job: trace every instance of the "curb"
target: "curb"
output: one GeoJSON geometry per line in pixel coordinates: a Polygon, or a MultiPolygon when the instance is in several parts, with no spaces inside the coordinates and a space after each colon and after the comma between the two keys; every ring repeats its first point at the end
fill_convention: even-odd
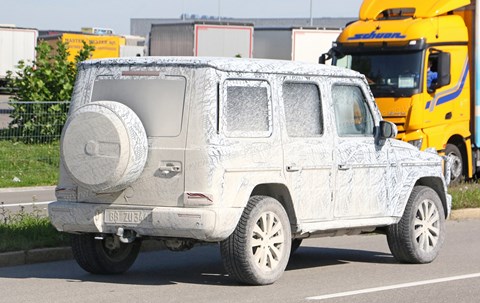
{"type": "MultiPolygon", "coordinates": [[[[74,259],[71,247],[57,247],[55,248],[43,248],[24,251],[19,251],[0,253],[0,267],[6,267],[22,265],[68,260],[74,259]]],[[[141,252],[157,251],[167,249],[163,243],[163,242],[152,240],[146,240],[142,242],[141,252]]]]}
{"type": "MultiPolygon", "coordinates": [[[[58,247],[56,248],[48,248],[34,249],[26,251],[20,251],[0,253],[0,267],[6,267],[22,265],[65,260],[73,259],[73,255],[70,247],[58,247]]],[[[449,220],[454,220],[458,221],[461,220],[480,219],[480,208],[474,208],[472,209],[468,209],[452,210],[449,220]]],[[[162,242],[154,240],[146,240],[142,242],[141,252],[157,251],[166,249],[165,245],[162,242]]]]}
{"type": "Polygon", "coordinates": [[[2,253],[0,255],[0,267],[15,266],[19,265],[32,264],[46,262],[50,262],[63,260],[72,259],[73,257],[70,247],[58,247],[56,248],[48,248],[34,249],[26,251],[21,251],[2,253]]]}

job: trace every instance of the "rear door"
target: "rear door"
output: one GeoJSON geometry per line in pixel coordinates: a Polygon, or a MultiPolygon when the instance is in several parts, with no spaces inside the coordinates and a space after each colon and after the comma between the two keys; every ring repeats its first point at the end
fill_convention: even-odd
{"type": "Polygon", "coordinates": [[[324,107],[318,82],[307,79],[285,77],[281,86],[281,97],[283,101],[285,121],[285,128],[283,132],[284,170],[299,223],[308,223],[329,220],[333,217],[332,196],[333,139],[331,131],[325,131],[326,125],[324,118],[324,107]]]}
{"type": "Polygon", "coordinates": [[[108,100],[119,102],[126,105],[134,111],[140,119],[146,131],[149,147],[148,159],[142,176],[125,193],[122,198],[115,201],[124,204],[154,205],[161,206],[177,206],[183,203],[184,184],[185,180],[184,174],[185,170],[184,163],[185,157],[187,109],[190,83],[186,80],[191,78],[192,70],[181,70],[168,67],[158,68],[154,69],[141,71],[124,70],[108,75],[100,75],[95,78],[92,94],[91,101],[108,100]]]}

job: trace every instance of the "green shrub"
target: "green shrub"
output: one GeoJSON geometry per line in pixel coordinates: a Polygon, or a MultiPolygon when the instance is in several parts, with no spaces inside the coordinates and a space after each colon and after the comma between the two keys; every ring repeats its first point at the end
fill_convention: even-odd
{"type": "Polygon", "coordinates": [[[68,102],[62,103],[48,103],[40,101],[70,101],[77,70],[77,64],[81,61],[88,59],[94,48],[83,41],[83,48],[75,58],[74,62],[68,61],[68,45],[59,40],[54,51],[48,43],[41,41],[36,48],[37,58],[30,64],[20,60],[17,72],[7,71],[7,86],[13,96],[12,101],[13,112],[10,116],[12,120],[9,125],[9,129],[14,129],[18,140],[28,143],[47,143],[52,140],[56,140],[60,136],[61,130],[65,122],[68,109],[68,102]],[[36,101],[29,103],[15,103],[15,101],[36,101]]]}

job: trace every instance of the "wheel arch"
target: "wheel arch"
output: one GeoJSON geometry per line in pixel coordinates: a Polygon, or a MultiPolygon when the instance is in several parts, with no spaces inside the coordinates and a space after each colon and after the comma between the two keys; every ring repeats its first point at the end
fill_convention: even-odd
{"type": "Polygon", "coordinates": [[[277,183],[265,183],[263,184],[259,184],[255,186],[251,193],[251,196],[259,195],[268,196],[273,198],[279,201],[282,205],[287,213],[291,225],[297,226],[297,218],[291,195],[289,190],[285,184],[277,183]]]}
{"type": "Polygon", "coordinates": [[[443,205],[445,218],[449,217],[448,216],[448,210],[445,187],[441,179],[442,178],[434,177],[425,177],[418,179],[414,186],[425,186],[430,188],[434,190],[438,195],[443,205]]]}

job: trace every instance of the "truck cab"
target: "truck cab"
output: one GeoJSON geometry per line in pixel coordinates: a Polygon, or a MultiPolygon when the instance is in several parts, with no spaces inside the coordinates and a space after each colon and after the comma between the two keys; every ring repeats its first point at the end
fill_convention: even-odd
{"type": "Polygon", "coordinates": [[[332,59],[332,64],[353,69],[365,75],[383,117],[396,124],[399,132],[397,138],[410,143],[420,149],[434,148],[441,154],[445,154],[452,160],[451,173],[452,183],[458,182],[462,179],[471,177],[475,173],[472,158],[472,114],[474,110],[470,71],[472,67],[473,15],[473,7],[468,0],[435,0],[423,1],[365,0],[360,9],[359,20],[348,25],[341,34],[328,54],[332,59]]]}

